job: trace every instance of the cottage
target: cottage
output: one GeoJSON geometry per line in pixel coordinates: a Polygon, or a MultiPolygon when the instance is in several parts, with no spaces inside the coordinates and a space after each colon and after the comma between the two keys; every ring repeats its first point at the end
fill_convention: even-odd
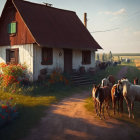
{"type": "Polygon", "coordinates": [[[41,69],[46,68],[50,72],[55,68],[59,68],[63,71],[69,73],[73,70],[78,70],[82,66],[84,66],[86,70],[95,66],[95,51],[102,48],[99,45],[90,34],[86,27],[83,24],[78,17],[75,12],[66,10],[59,9],[45,5],[41,4],[37,4],[21,0],[7,0],[0,19],[0,63],[3,62],[10,63],[8,62],[17,63],[21,63],[21,64],[25,63],[28,67],[29,76],[31,81],[37,80],[41,69]]]}

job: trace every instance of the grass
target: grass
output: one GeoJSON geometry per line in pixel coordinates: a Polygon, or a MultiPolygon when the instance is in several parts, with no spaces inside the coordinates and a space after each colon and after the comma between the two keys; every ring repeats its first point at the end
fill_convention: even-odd
{"type": "MultiPolygon", "coordinates": [[[[128,116],[127,106],[124,100],[124,112],[122,117],[119,115],[114,116],[113,113],[113,109],[110,110],[111,116],[114,118],[124,122],[128,124],[134,128],[134,134],[139,132],[140,128],[140,109],[139,111],[140,106],[140,102],[135,102],[134,109],[134,113],[135,117],[134,121],[133,119],[129,119],[128,116]]],[[[134,63],[133,63],[129,63],[129,65],[127,65],[128,66],[127,79],[128,77],[129,81],[133,83],[133,79],[136,77],[138,77],[140,80],[140,71],[137,67],[136,68],[134,63]]],[[[91,97],[90,97],[86,99],[86,103],[85,106],[88,111],[95,113],[94,107],[93,105],[93,101],[91,97]]],[[[121,65],[124,66],[126,66],[125,64],[121,65]]],[[[100,78],[99,82],[101,80],[100,78]]]]}
{"type": "Polygon", "coordinates": [[[37,86],[32,89],[32,93],[25,95],[20,94],[16,94],[6,93],[0,92],[0,99],[4,100],[8,100],[11,97],[13,97],[14,102],[16,102],[19,113],[19,117],[15,120],[9,124],[4,127],[3,126],[0,130],[0,139],[3,140],[18,140],[29,134],[30,131],[29,130],[34,127],[39,123],[41,116],[42,118],[45,114],[45,110],[53,103],[56,103],[63,98],[71,95],[75,93],[75,92],[79,92],[79,94],[82,90],[86,90],[86,88],[84,87],[76,87],[60,85],[56,85],[49,88],[48,88],[44,86],[37,86]]]}
{"type": "Polygon", "coordinates": [[[95,84],[99,84],[103,78],[108,77],[110,75],[112,75],[117,79],[116,77],[118,72],[123,66],[121,65],[117,65],[119,66],[112,66],[108,67],[104,70],[97,71],[95,75],[89,75],[89,78],[94,79],[95,84]]]}

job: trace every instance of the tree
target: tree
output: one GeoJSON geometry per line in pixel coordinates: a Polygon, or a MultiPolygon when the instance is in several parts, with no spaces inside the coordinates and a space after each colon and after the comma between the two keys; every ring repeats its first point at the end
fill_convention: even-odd
{"type": "Polygon", "coordinates": [[[111,50],[109,53],[109,61],[112,61],[113,57],[111,50]]]}
{"type": "Polygon", "coordinates": [[[118,62],[121,61],[120,56],[118,56],[118,62]]]}
{"type": "Polygon", "coordinates": [[[103,52],[102,56],[102,60],[104,63],[105,59],[105,54],[103,52]]]}
{"type": "Polygon", "coordinates": [[[97,55],[97,60],[99,61],[100,60],[99,55],[98,53],[97,55]]]}

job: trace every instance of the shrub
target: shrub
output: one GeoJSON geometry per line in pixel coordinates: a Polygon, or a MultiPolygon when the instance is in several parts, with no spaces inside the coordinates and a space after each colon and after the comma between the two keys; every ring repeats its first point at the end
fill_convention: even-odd
{"type": "Polygon", "coordinates": [[[8,122],[14,119],[18,116],[17,108],[16,107],[16,103],[13,102],[13,98],[11,98],[7,101],[0,101],[0,127],[4,125],[8,122]]]}
{"type": "Polygon", "coordinates": [[[0,77],[0,83],[1,87],[2,87],[6,88],[11,87],[15,89],[18,84],[19,86],[19,83],[24,76],[25,78],[25,73],[27,69],[26,65],[24,64],[25,65],[17,64],[9,64],[9,65],[4,63],[0,63],[1,72],[0,77]]]}
{"type": "Polygon", "coordinates": [[[48,85],[59,83],[65,83],[63,84],[67,85],[69,84],[69,80],[68,80],[62,75],[60,71],[56,70],[53,70],[53,71],[50,76],[50,79],[48,81],[48,85]]]}

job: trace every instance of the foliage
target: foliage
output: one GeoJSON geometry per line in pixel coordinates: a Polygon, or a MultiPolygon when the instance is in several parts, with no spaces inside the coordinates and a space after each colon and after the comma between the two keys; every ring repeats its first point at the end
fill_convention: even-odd
{"type": "Polygon", "coordinates": [[[119,55],[118,58],[118,62],[122,60],[121,59],[119,55]]]}
{"type": "Polygon", "coordinates": [[[97,60],[99,61],[100,60],[99,55],[98,53],[97,55],[97,60]]]}
{"type": "Polygon", "coordinates": [[[102,56],[102,60],[104,63],[105,59],[105,53],[103,53],[102,56]]]}
{"type": "Polygon", "coordinates": [[[19,83],[22,78],[25,77],[25,73],[27,68],[26,65],[16,64],[9,64],[9,65],[4,63],[0,63],[1,72],[0,77],[1,87],[7,88],[12,86],[12,88],[13,86],[15,90],[16,88],[16,87],[19,83]]]}
{"type": "Polygon", "coordinates": [[[48,81],[48,86],[53,85],[51,84],[62,83],[64,84],[67,85],[69,84],[69,80],[68,80],[62,75],[60,70],[56,69],[54,69],[50,76],[50,79],[48,81]]]}
{"type": "Polygon", "coordinates": [[[110,50],[108,57],[109,61],[113,61],[113,56],[111,51],[110,50]]]}
{"type": "Polygon", "coordinates": [[[12,120],[17,117],[18,114],[16,106],[16,103],[13,102],[13,98],[8,99],[10,100],[1,100],[0,103],[0,127],[4,125],[8,122],[12,120]]]}

